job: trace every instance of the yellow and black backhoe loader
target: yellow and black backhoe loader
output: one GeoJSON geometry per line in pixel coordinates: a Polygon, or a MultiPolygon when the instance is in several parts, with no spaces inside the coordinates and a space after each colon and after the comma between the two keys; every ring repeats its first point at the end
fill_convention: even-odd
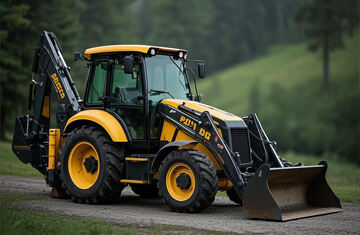
{"type": "Polygon", "coordinates": [[[187,59],[187,50],[141,45],[115,45],[86,49],[85,54],[75,53],[74,60],[85,60],[89,70],[84,99],[81,100],[61,53],[61,49],[54,34],[44,31],[40,36],[33,63],[33,78],[29,87],[28,115],[16,118],[13,142],[13,151],[22,162],[29,163],[44,175],[47,183],[54,188],[51,195],[61,197],[68,196],[78,203],[106,203],[118,197],[125,186],[130,185],[133,191],[142,197],[154,198],[160,196],[170,209],[177,212],[201,212],[212,204],[218,190],[226,191],[231,200],[243,206],[247,217],[282,221],[340,211],[341,207],[339,200],[329,187],[325,179],[327,165],[324,161],[314,166],[293,165],[278,156],[275,150],[275,143],[270,141],[255,114],[241,118],[213,107],[200,103],[200,96],[191,92],[189,74],[195,76],[188,63],[198,63],[198,77],[205,77],[205,62],[187,59]],[[56,115],[57,129],[50,129],[50,90],[56,92],[58,104],[56,115]]]}

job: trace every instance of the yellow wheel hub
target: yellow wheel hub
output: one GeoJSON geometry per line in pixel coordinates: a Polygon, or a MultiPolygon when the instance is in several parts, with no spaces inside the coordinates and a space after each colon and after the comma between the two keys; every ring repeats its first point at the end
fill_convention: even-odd
{"type": "Polygon", "coordinates": [[[78,188],[83,189],[88,189],[94,185],[99,175],[100,163],[98,154],[94,146],[88,142],[84,141],[76,144],[72,149],[69,157],[68,164],[69,174],[72,181],[78,188]]]}
{"type": "Polygon", "coordinates": [[[192,170],[189,166],[184,163],[179,162],[172,165],[168,171],[166,175],[166,186],[168,191],[172,198],[173,198],[178,201],[185,201],[187,200],[193,195],[195,188],[196,183],[194,174],[192,170]]]}

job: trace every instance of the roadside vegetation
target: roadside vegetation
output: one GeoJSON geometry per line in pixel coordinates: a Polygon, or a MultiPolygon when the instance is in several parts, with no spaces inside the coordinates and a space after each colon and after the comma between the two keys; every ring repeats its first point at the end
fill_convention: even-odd
{"type": "Polygon", "coordinates": [[[345,40],[345,47],[334,52],[330,60],[333,86],[325,92],[321,89],[322,75],[320,53],[312,53],[307,50],[305,42],[291,45],[281,45],[272,47],[267,55],[246,63],[238,65],[207,78],[199,83],[200,90],[204,95],[203,102],[241,116],[245,116],[251,113],[257,113],[262,125],[270,138],[276,141],[283,157],[295,163],[302,162],[306,165],[317,164],[322,160],[327,161],[329,166],[327,174],[327,181],[342,202],[360,203],[360,159],[358,142],[359,136],[359,102],[358,78],[359,74],[358,63],[358,53],[359,45],[357,37],[352,38],[348,37],[345,40]]]}
{"type": "Polygon", "coordinates": [[[204,94],[203,102],[222,109],[240,116],[245,116],[251,113],[257,113],[262,125],[270,138],[276,141],[280,151],[292,151],[314,155],[319,155],[331,153],[355,163],[360,164],[360,150],[358,142],[360,137],[359,62],[359,39],[357,31],[354,37],[345,37],[345,47],[332,52],[330,60],[332,80],[332,86],[327,90],[322,90],[322,83],[321,54],[309,52],[304,42],[290,45],[279,45],[271,48],[267,55],[246,63],[240,64],[209,77],[199,83],[199,91],[204,94]]]}

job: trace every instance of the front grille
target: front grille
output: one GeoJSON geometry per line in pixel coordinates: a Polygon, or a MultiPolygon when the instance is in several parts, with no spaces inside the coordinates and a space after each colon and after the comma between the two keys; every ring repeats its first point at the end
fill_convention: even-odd
{"type": "Polygon", "coordinates": [[[250,163],[252,162],[251,158],[250,153],[249,137],[248,130],[245,128],[231,128],[231,133],[232,151],[236,154],[237,152],[240,156],[240,160],[242,164],[246,163],[250,163]]]}

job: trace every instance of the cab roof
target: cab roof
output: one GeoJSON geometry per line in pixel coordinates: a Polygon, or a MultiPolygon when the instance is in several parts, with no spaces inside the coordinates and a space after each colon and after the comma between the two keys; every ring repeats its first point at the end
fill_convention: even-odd
{"type": "Polygon", "coordinates": [[[181,51],[185,53],[183,54],[187,54],[187,51],[182,49],[155,46],[147,45],[110,45],[106,46],[103,46],[91,48],[85,50],[85,58],[90,59],[93,54],[107,53],[112,52],[138,52],[147,54],[151,48],[154,48],[160,51],[169,52],[179,52],[181,51]]]}

